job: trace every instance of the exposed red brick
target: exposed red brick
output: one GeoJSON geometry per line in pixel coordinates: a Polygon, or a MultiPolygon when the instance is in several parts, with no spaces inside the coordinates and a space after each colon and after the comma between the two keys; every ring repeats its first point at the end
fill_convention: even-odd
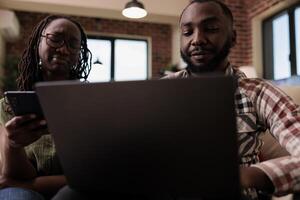
{"type": "MultiPolygon", "coordinates": [[[[158,77],[160,69],[171,63],[172,36],[171,25],[165,24],[136,22],[128,21],[96,18],[80,17],[75,17],[83,26],[86,31],[113,34],[139,35],[142,36],[151,37],[152,41],[152,73],[153,77],[158,77]]],[[[251,23],[252,18],[260,14],[275,5],[284,0],[223,0],[230,8],[232,10],[235,20],[235,28],[237,32],[237,45],[231,50],[230,59],[234,65],[252,65],[252,46],[251,23]]],[[[30,33],[34,25],[43,18],[47,14],[23,12],[15,11],[21,23],[21,33],[22,37],[15,43],[7,43],[7,54],[13,54],[20,55],[25,45],[24,41],[30,33]]]]}
{"type": "MultiPolygon", "coordinates": [[[[91,32],[110,34],[136,35],[150,37],[152,40],[152,77],[158,77],[160,69],[165,67],[171,63],[172,34],[171,25],[166,24],[134,22],[130,21],[104,19],[88,17],[73,17],[78,20],[87,32],[91,32]]],[[[13,43],[7,43],[7,55],[21,55],[26,45],[26,42],[34,27],[40,20],[44,18],[48,14],[15,11],[20,23],[21,27],[21,36],[19,40],[13,43]]]]}

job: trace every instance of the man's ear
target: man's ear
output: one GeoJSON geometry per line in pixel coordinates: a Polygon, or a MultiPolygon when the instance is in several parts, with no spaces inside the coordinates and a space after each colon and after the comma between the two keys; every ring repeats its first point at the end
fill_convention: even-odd
{"type": "Polygon", "coordinates": [[[235,28],[233,31],[232,29],[232,34],[231,39],[232,43],[231,41],[231,47],[234,47],[236,44],[237,39],[236,41],[237,37],[237,34],[235,28]]]}

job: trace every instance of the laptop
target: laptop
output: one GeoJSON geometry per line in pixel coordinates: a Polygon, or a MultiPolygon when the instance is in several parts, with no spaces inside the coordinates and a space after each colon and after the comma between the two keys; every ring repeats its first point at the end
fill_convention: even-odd
{"type": "Polygon", "coordinates": [[[36,85],[36,91],[51,133],[52,133],[59,157],[67,180],[71,187],[79,191],[90,191],[120,193],[162,195],[167,194],[175,198],[184,197],[195,199],[239,199],[240,192],[239,183],[235,115],[234,104],[234,92],[235,88],[233,78],[222,76],[190,79],[132,81],[101,83],[84,83],[69,81],[40,83],[36,85]]]}

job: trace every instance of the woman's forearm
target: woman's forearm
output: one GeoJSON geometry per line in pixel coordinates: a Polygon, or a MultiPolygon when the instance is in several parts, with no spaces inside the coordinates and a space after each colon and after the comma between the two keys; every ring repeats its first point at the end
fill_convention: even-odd
{"type": "Polygon", "coordinates": [[[33,182],[33,187],[32,189],[36,191],[45,195],[51,195],[49,196],[56,194],[59,189],[66,185],[66,180],[65,176],[61,175],[56,175],[58,176],[43,176],[35,178],[33,182]]]}
{"type": "Polygon", "coordinates": [[[50,197],[57,193],[59,189],[66,185],[66,180],[65,176],[61,175],[54,175],[50,176],[42,176],[29,180],[20,180],[8,178],[0,178],[0,186],[3,187],[16,187],[29,189],[37,192],[41,194],[46,197],[50,197]]]}
{"type": "Polygon", "coordinates": [[[19,148],[12,147],[9,143],[8,139],[5,134],[5,128],[1,127],[0,133],[0,137],[1,163],[1,175],[7,177],[15,179],[33,179],[37,174],[36,170],[28,159],[25,151],[23,147],[19,148]]]}

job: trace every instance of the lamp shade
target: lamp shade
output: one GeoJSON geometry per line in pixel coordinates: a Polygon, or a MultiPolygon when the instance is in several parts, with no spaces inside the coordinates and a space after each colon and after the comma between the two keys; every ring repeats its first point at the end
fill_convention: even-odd
{"type": "Polygon", "coordinates": [[[133,0],[129,2],[125,5],[125,7],[122,12],[123,15],[128,18],[132,18],[136,19],[145,17],[147,14],[147,12],[144,7],[142,3],[137,1],[138,0],[133,0]]]}

